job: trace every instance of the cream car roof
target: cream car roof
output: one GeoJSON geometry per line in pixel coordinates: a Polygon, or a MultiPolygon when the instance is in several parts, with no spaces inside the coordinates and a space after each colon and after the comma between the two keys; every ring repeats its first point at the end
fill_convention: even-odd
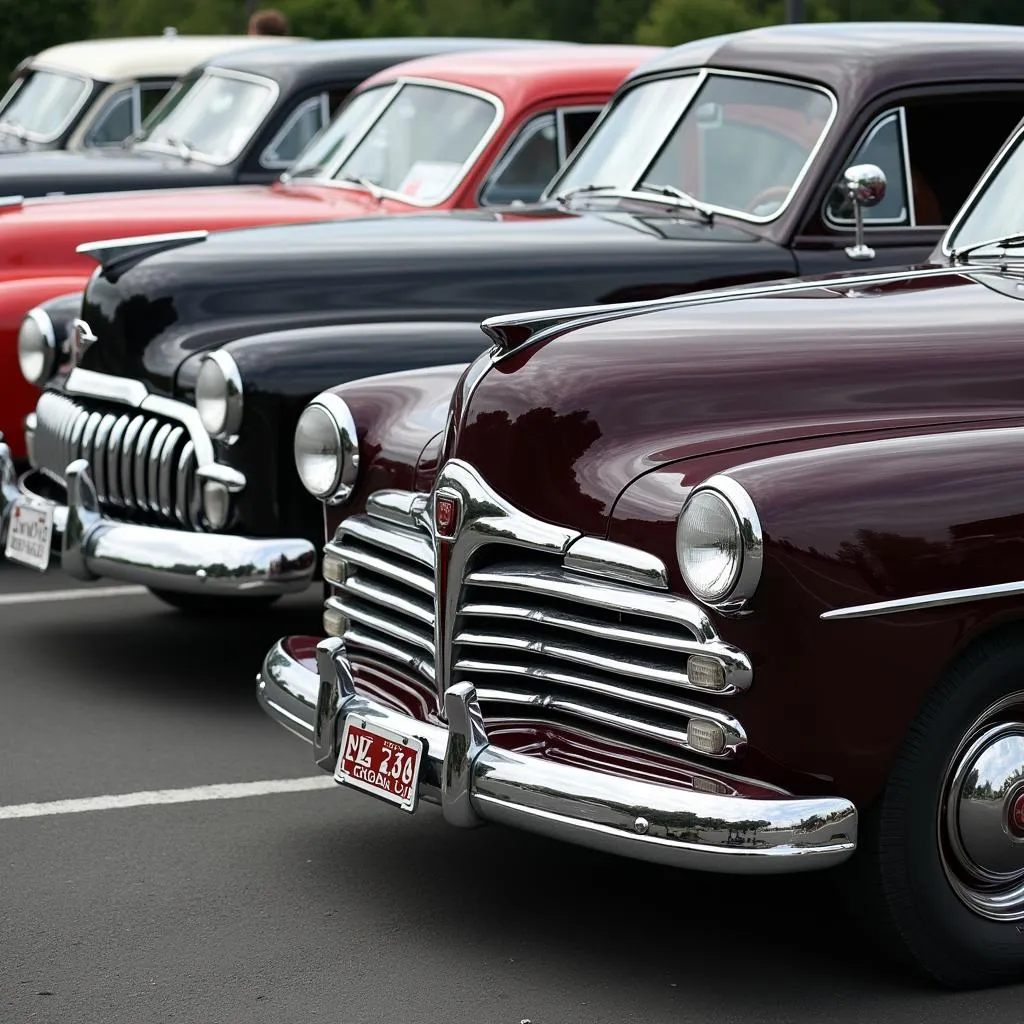
{"type": "Polygon", "coordinates": [[[161,36],[107,39],[76,42],[59,45],[40,52],[27,63],[29,68],[48,68],[76,74],[103,81],[118,81],[140,77],[164,77],[177,78],[198,64],[221,54],[256,46],[277,45],[298,41],[295,37],[229,35],[211,36],[166,35],[161,36]]]}

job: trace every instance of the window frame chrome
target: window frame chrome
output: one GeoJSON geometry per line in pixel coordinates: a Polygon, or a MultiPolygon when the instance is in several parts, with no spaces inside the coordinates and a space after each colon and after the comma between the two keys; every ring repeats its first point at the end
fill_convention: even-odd
{"type": "MultiPolygon", "coordinates": [[[[906,200],[903,217],[872,218],[869,210],[865,210],[864,229],[901,227],[908,228],[918,227],[910,167],[909,142],[906,124],[906,109],[904,104],[883,111],[872,120],[851,149],[847,164],[857,163],[856,156],[877,134],[892,117],[899,120],[900,144],[900,157],[906,200]]],[[[855,226],[854,217],[844,219],[832,215],[829,208],[831,189],[823,201],[821,212],[823,222],[830,228],[847,232],[855,226]]]]}
{"type": "MultiPolygon", "coordinates": [[[[962,206],[952,220],[940,243],[940,252],[947,257],[951,257],[956,247],[949,243],[969,214],[973,211],[989,186],[997,177],[1012,154],[1018,149],[1019,145],[1024,145],[1024,121],[1022,121],[1006,140],[965,200],[962,206]]],[[[997,243],[1000,238],[968,243],[971,247],[997,243]]]]}
{"type": "Polygon", "coordinates": [[[753,224],[766,225],[779,219],[795,201],[804,183],[818,162],[820,154],[831,135],[840,109],[839,101],[832,89],[819,82],[760,72],[742,71],[709,66],[701,68],[676,69],[638,79],[620,92],[606,107],[573,155],[560,170],[541,198],[549,201],[557,192],[556,185],[584,151],[592,136],[625,95],[635,89],[656,81],[684,77],[696,74],[699,80],[690,99],[682,108],[675,122],[652,159],[635,178],[632,189],[637,189],[684,118],[697,101],[708,79],[713,76],[740,78],[775,83],[817,92],[827,97],[831,105],[831,110],[823,128],[795,178],[785,199],[771,214],[760,216],[708,202],[697,196],[702,206],[711,212],[753,224]]]}
{"type": "MultiPolygon", "coordinates": [[[[227,166],[238,160],[257,137],[266,120],[267,116],[277,103],[281,92],[279,83],[273,79],[262,75],[226,68],[210,67],[205,69],[190,88],[190,92],[197,87],[204,78],[219,77],[243,81],[263,87],[270,86],[269,93],[250,134],[227,159],[217,159],[199,149],[190,149],[189,159],[217,167],[227,166]]],[[[135,146],[141,151],[162,153],[179,156],[181,151],[175,147],[154,143],[147,139],[142,139],[135,146]]],[[[172,96],[172,92],[168,91],[161,103],[172,96]]]]}

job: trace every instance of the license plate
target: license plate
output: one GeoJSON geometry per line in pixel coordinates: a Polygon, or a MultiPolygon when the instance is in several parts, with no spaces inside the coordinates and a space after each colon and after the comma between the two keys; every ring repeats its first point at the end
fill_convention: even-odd
{"type": "Polygon", "coordinates": [[[20,499],[14,503],[10,512],[9,523],[5,549],[5,558],[44,572],[49,564],[53,526],[53,508],[35,506],[20,499]]]}
{"type": "Polygon", "coordinates": [[[410,812],[416,810],[418,778],[422,760],[423,743],[420,739],[401,735],[375,725],[356,714],[347,716],[342,737],[341,749],[334,777],[336,781],[369,792],[410,812]]]}

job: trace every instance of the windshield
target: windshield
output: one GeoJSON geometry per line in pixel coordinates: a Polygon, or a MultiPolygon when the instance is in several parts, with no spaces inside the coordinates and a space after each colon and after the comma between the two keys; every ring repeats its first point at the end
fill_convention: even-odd
{"type": "Polygon", "coordinates": [[[235,159],[257,131],[276,98],[278,86],[270,80],[248,75],[216,71],[206,73],[173,92],[155,110],[144,126],[139,143],[139,147],[174,153],[216,164],[226,164],[235,159]]]}
{"type": "Polygon", "coordinates": [[[7,103],[0,109],[0,129],[38,141],[52,141],[64,131],[84,102],[93,84],[86,79],[53,71],[36,70],[29,74],[9,96],[7,103]]]}
{"type": "Polygon", "coordinates": [[[767,221],[778,215],[787,204],[833,119],[836,105],[828,92],[800,84],[738,75],[696,74],[651,81],[627,91],[598,125],[586,146],[547,190],[550,196],[589,186],[618,191],[681,191],[711,209],[720,209],[749,220],[767,221]]]}
{"type": "Polygon", "coordinates": [[[367,120],[374,116],[393,86],[387,83],[354,95],[338,112],[331,124],[308,144],[292,164],[294,168],[287,176],[293,178],[303,176],[320,176],[330,166],[345,143],[367,120]]]}
{"type": "Polygon", "coordinates": [[[944,243],[945,252],[1021,233],[1024,229],[1021,197],[1024,192],[1024,132],[1020,132],[1014,143],[980,189],[967,211],[956,219],[944,243]]]}
{"type": "Polygon", "coordinates": [[[501,114],[500,103],[492,98],[446,86],[405,83],[393,92],[388,103],[378,111],[375,121],[331,173],[333,179],[364,180],[380,190],[417,205],[429,206],[442,201],[450,195],[496,128],[501,114]]]}

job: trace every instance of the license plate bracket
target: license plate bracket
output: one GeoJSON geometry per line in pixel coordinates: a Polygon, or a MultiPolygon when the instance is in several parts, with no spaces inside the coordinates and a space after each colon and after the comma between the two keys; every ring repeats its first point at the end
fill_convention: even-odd
{"type": "Polygon", "coordinates": [[[4,555],[6,559],[45,573],[49,565],[53,528],[53,509],[50,505],[37,504],[23,498],[18,498],[10,509],[4,555]]]}
{"type": "Polygon", "coordinates": [[[422,767],[424,744],[420,738],[400,734],[380,726],[358,714],[351,714],[346,717],[342,734],[340,751],[334,777],[337,782],[370,793],[411,813],[415,811],[417,805],[419,776],[422,767]]]}

